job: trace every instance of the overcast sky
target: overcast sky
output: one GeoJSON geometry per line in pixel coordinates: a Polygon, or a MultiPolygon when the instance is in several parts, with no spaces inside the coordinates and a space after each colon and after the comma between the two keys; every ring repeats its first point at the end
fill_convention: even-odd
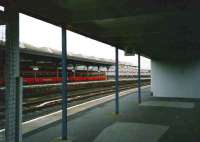
{"type": "MultiPolygon", "coordinates": [[[[61,28],[58,27],[47,23],[37,19],[30,17],[26,15],[20,14],[20,42],[22,42],[30,44],[37,47],[47,47],[56,48],[57,50],[61,50],[61,28]]],[[[101,42],[99,42],[72,32],[71,31],[67,31],[67,48],[68,52],[85,55],[88,56],[93,56],[101,58],[111,59],[115,60],[115,48],[101,42]]],[[[137,56],[124,56],[124,52],[120,49],[119,56],[119,60],[123,62],[127,62],[133,65],[137,65],[137,56]]],[[[150,60],[142,57],[141,64],[142,68],[149,69],[150,69],[150,60]]]]}

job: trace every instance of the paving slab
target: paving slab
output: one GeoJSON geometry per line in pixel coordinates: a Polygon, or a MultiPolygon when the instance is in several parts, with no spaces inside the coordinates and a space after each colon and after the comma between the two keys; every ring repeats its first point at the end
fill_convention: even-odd
{"type": "Polygon", "coordinates": [[[94,141],[95,142],[157,142],[160,138],[167,130],[169,128],[168,126],[158,125],[147,124],[137,123],[130,123],[124,122],[126,123],[118,122],[117,122],[103,130],[99,135],[94,141]]]}

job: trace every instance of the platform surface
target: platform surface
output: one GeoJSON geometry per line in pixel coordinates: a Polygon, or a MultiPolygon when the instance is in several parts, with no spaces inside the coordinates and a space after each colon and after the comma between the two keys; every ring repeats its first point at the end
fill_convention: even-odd
{"type": "MultiPolygon", "coordinates": [[[[147,106],[138,105],[137,100],[137,95],[132,93],[129,95],[120,98],[120,114],[115,116],[114,111],[115,102],[111,101],[88,110],[77,114],[69,118],[69,135],[70,139],[74,142],[101,142],[102,134],[104,138],[110,137],[109,142],[121,142],[120,140],[123,140],[129,142],[130,139],[141,140],[151,142],[199,142],[200,138],[200,101],[195,99],[180,99],[160,98],[150,97],[150,89],[142,89],[143,102],[153,101],[157,101],[182,102],[188,102],[195,105],[189,109],[187,108],[155,106],[154,107],[146,105],[147,106]],[[112,134],[121,133],[117,135],[121,138],[120,139],[112,134]],[[120,130],[112,130],[117,127],[120,130]],[[129,131],[129,134],[125,133],[125,131],[129,131]],[[133,135],[129,136],[131,134],[130,131],[132,131],[133,135]]],[[[49,142],[55,138],[60,136],[61,124],[58,122],[24,135],[24,142],[49,142]]]]}
{"type": "Polygon", "coordinates": [[[193,109],[195,107],[195,103],[191,102],[187,102],[173,101],[174,102],[168,101],[161,101],[155,100],[157,101],[146,101],[141,104],[142,106],[146,106],[159,107],[165,107],[178,108],[189,109],[193,109]]]}

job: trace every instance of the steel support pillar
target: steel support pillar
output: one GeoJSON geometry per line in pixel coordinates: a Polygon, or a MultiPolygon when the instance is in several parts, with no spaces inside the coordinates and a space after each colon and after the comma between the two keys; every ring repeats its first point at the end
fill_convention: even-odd
{"type": "Polygon", "coordinates": [[[62,75],[63,79],[62,86],[62,140],[67,140],[68,138],[68,130],[67,113],[68,101],[68,97],[67,82],[68,82],[67,77],[67,38],[66,40],[67,36],[67,32],[65,27],[62,27],[62,75]]]}
{"type": "Polygon", "coordinates": [[[77,77],[76,76],[77,65],[75,64],[73,64],[73,68],[74,72],[73,73],[73,77],[77,77]]]}
{"type": "Polygon", "coordinates": [[[110,67],[106,67],[106,75],[108,81],[109,79],[108,75],[110,67]]]}
{"type": "Polygon", "coordinates": [[[59,77],[59,68],[57,67],[56,72],[57,80],[59,77]]]}
{"type": "Polygon", "coordinates": [[[16,80],[16,86],[17,84],[16,89],[17,90],[16,97],[16,113],[17,111],[16,116],[16,128],[15,126],[16,130],[16,142],[22,142],[22,121],[23,123],[22,116],[23,112],[22,114],[23,95],[23,78],[21,77],[17,77],[16,80]]]}
{"type": "Polygon", "coordinates": [[[115,101],[115,105],[116,109],[115,107],[115,113],[118,114],[119,114],[119,56],[118,49],[116,46],[115,51],[115,85],[116,93],[115,91],[116,95],[115,101]]]}
{"type": "Polygon", "coordinates": [[[87,76],[89,76],[89,65],[86,66],[87,70],[87,76]]]}
{"type": "Polygon", "coordinates": [[[100,66],[96,67],[98,68],[98,78],[100,78],[100,66]]]}
{"type": "Polygon", "coordinates": [[[5,60],[6,58],[5,65],[5,73],[6,87],[5,114],[6,123],[5,128],[5,141],[8,142],[18,142],[21,136],[19,136],[19,128],[16,128],[18,122],[15,122],[21,120],[20,115],[16,114],[19,113],[16,108],[17,102],[16,104],[17,88],[17,76],[18,78],[20,74],[19,71],[20,60],[19,43],[19,13],[14,2],[8,1],[10,2],[6,8],[5,7],[5,12],[7,17],[6,34],[6,47],[5,49],[6,53],[5,60]]]}
{"type": "Polygon", "coordinates": [[[138,82],[137,80],[138,84],[138,103],[141,104],[141,100],[142,102],[141,97],[141,66],[140,53],[138,53],[138,82]]]}

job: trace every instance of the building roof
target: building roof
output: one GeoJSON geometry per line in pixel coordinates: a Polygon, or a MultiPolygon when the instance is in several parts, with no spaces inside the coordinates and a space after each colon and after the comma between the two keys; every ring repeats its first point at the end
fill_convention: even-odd
{"type": "MultiPolygon", "coordinates": [[[[20,52],[23,53],[30,55],[37,56],[46,57],[57,58],[61,58],[61,51],[46,47],[40,47],[40,48],[33,46],[29,44],[21,43],[20,46],[20,52]]],[[[112,60],[101,58],[99,58],[91,56],[85,56],[81,54],[76,54],[69,52],[67,54],[68,60],[72,61],[70,62],[83,63],[93,65],[98,65],[109,66],[114,65],[114,61],[112,60]]],[[[3,42],[0,41],[1,45],[3,42]]],[[[3,48],[2,44],[0,47],[3,48]]]]}
{"type": "MultiPolygon", "coordinates": [[[[48,56],[57,58],[61,58],[61,51],[51,48],[47,47],[40,47],[40,48],[33,46],[29,44],[22,43],[20,46],[21,47],[21,51],[24,53],[32,54],[37,55],[44,56],[48,56]]],[[[88,63],[91,64],[110,65],[113,65],[114,63],[114,61],[112,60],[101,58],[99,58],[91,56],[87,56],[80,54],[76,54],[69,52],[67,54],[68,59],[71,60],[75,61],[88,63]]]]}

